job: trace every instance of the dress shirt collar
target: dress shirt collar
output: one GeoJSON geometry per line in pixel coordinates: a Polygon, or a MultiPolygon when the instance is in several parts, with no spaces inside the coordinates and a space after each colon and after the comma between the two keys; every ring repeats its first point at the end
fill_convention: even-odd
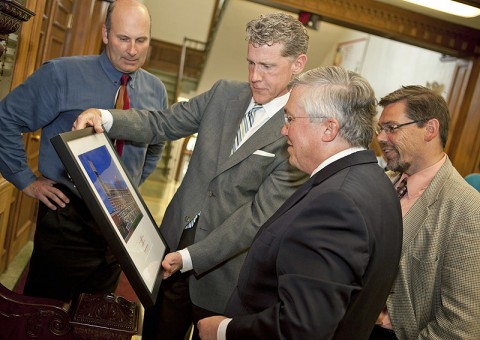
{"type": "MultiPolygon", "coordinates": [[[[428,186],[442,166],[445,162],[446,158],[446,154],[444,154],[442,158],[436,163],[431,166],[416,173],[408,177],[407,184],[407,190],[405,199],[411,201],[415,201],[424,191],[428,186]]],[[[403,174],[400,181],[408,175],[403,174]]],[[[415,202],[411,202],[411,206],[415,202]]]]}
{"type": "MultiPolygon", "coordinates": [[[[289,98],[290,92],[287,92],[287,93],[279,97],[274,98],[274,99],[267,103],[262,105],[262,109],[260,109],[257,113],[257,117],[260,113],[260,115],[265,116],[264,115],[268,117],[268,119],[272,117],[274,115],[281,109],[285,106],[289,98]]],[[[247,113],[255,104],[253,98],[252,98],[250,103],[247,109],[247,113]]]]}
{"type": "Polygon", "coordinates": [[[367,150],[365,148],[361,147],[352,147],[347,149],[346,149],[328,158],[319,165],[312,173],[310,177],[311,177],[324,168],[328,165],[340,159],[356,152],[367,150]]]}
{"type": "MultiPolygon", "coordinates": [[[[120,80],[123,73],[117,70],[113,65],[109,59],[105,51],[103,51],[100,56],[99,58],[99,62],[102,68],[108,77],[115,85],[116,86],[120,86],[120,80]]],[[[131,78],[128,84],[130,87],[134,88],[137,71],[129,74],[131,78]]]]}

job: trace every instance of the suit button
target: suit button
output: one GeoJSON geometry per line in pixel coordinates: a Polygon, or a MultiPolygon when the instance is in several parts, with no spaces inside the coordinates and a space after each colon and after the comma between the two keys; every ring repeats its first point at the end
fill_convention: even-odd
{"type": "Polygon", "coordinates": [[[184,222],[190,222],[191,220],[192,219],[188,216],[185,216],[184,220],[186,221],[184,222]]]}

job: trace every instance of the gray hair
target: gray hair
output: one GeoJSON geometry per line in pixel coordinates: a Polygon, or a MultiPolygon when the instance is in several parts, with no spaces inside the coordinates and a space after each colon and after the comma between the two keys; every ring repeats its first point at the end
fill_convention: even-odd
{"type": "Polygon", "coordinates": [[[302,54],[307,54],[309,37],[306,29],[300,21],[287,14],[281,13],[273,13],[260,16],[260,18],[252,20],[247,24],[246,28],[247,38],[248,42],[257,47],[263,45],[271,46],[276,43],[280,43],[284,45],[282,53],[282,57],[291,57],[295,58],[302,54]]]}
{"type": "MultiPolygon", "coordinates": [[[[352,146],[359,146],[368,148],[374,134],[376,108],[377,103],[373,89],[366,79],[356,73],[337,66],[329,66],[312,69],[293,79],[289,85],[291,89],[296,86],[303,86],[300,102],[309,117],[319,117],[324,116],[337,119],[340,125],[339,134],[352,146]]],[[[319,119],[310,119],[314,124],[319,119]]]]}
{"type": "Polygon", "coordinates": [[[400,101],[404,101],[406,105],[406,113],[407,117],[413,120],[418,120],[417,126],[423,127],[426,121],[434,118],[439,121],[440,137],[443,147],[445,147],[447,141],[449,128],[450,116],[448,106],[444,98],[430,89],[419,85],[412,85],[408,86],[404,86],[380,99],[379,105],[383,107],[400,101]]]}

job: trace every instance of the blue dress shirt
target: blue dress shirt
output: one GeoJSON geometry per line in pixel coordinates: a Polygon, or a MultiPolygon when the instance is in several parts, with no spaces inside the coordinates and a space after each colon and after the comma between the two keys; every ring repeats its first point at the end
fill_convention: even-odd
{"type": "MultiPolygon", "coordinates": [[[[39,159],[39,170],[42,175],[54,181],[65,185],[76,192],[56,152],[50,142],[50,138],[63,132],[70,131],[75,120],[82,111],[89,108],[114,108],[115,96],[119,86],[122,73],[114,68],[104,51],[100,56],[87,56],[65,57],[48,61],[0,102],[0,173],[21,191],[37,178],[28,166],[22,134],[42,129],[39,159]]],[[[128,86],[128,90],[132,108],[147,109],[164,109],[168,106],[166,89],[162,82],[153,75],[141,69],[132,74],[128,86]]],[[[121,158],[135,185],[140,185],[154,169],[161,156],[163,144],[151,145],[126,141],[121,158]]]]}

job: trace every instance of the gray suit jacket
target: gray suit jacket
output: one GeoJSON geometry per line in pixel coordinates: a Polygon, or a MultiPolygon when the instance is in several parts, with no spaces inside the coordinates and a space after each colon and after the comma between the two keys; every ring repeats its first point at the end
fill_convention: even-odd
{"type": "Polygon", "coordinates": [[[286,140],[280,133],[284,121],[282,109],[268,121],[230,157],[230,152],[238,126],[250,102],[252,96],[248,83],[219,81],[208,91],[188,101],[173,105],[171,110],[159,112],[135,111],[137,115],[128,112],[112,110],[114,123],[109,133],[112,138],[119,137],[146,142],[158,142],[168,139],[173,140],[199,132],[187,171],[181,184],[166,211],[160,229],[171,251],[176,250],[185,225],[200,212],[194,244],[188,247],[192,260],[195,275],[190,278],[190,296],[195,305],[222,314],[237,281],[239,271],[252,240],[259,228],[306,179],[306,175],[295,169],[289,164],[286,140]],[[273,155],[271,157],[256,153],[257,149],[273,155]]]}
{"type": "Polygon", "coordinates": [[[463,179],[448,159],[421,196],[404,217],[404,240],[399,272],[387,302],[387,306],[396,335],[400,339],[476,339],[480,338],[480,194],[463,179]]]}

